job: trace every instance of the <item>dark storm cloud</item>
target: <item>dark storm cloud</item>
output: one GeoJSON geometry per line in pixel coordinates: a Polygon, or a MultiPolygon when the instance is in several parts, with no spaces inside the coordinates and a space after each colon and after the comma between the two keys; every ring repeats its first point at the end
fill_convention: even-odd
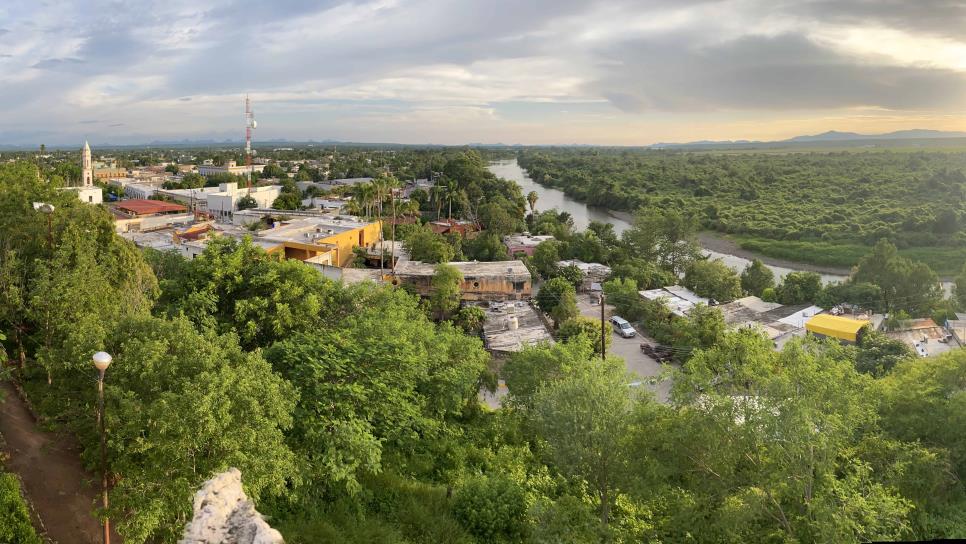
{"type": "Polygon", "coordinates": [[[599,52],[599,58],[609,61],[606,66],[620,66],[609,70],[587,86],[590,92],[600,94],[624,111],[664,110],[671,111],[695,111],[725,109],[812,109],[873,106],[899,110],[949,107],[962,105],[966,96],[966,80],[961,73],[949,70],[863,63],[818,45],[800,35],[787,34],[774,37],[748,36],[712,46],[691,47],[693,36],[684,35],[656,40],[644,39],[617,43],[599,52]]]}

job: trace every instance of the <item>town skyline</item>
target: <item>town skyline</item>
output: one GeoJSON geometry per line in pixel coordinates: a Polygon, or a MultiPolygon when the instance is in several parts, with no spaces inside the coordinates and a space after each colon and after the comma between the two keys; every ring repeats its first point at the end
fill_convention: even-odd
{"type": "Polygon", "coordinates": [[[66,3],[54,10],[16,1],[0,8],[0,145],[69,144],[86,140],[121,145],[185,139],[237,140],[243,126],[242,98],[249,92],[261,123],[255,140],[334,141],[456,145],[468,143],[634,145],[702,140],[777,140],[831,130],[878,133],[909,129],[966,130],[966,44],[958,31],[966,17],[964,7],[939,1],[918,3],[706,1],[686,2],[530,2],[524,6],[462,1],[458,6],[439,1],[305,2],[292,0],[276,7],[232,1],[206,3],[66,3]]]}

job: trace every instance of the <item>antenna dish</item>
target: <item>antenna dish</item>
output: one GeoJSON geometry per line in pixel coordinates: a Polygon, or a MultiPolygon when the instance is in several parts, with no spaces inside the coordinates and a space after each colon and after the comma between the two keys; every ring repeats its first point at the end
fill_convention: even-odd
{"type": "Polygon", "coordinates": [[[253,129],[256,128],[257,128],[257,122],[254,120],[252,120],[251,125],[253,129]]]}

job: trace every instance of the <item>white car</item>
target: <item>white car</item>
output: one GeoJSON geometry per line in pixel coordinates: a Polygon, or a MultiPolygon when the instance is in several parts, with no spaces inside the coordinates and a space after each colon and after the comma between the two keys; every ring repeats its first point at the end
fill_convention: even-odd
{"type": "Polygon", "coordinates": [[[612,316],[610,320],[616,333],[625,338],[631,338],[636,335],[636,331],[628,321],[618,316],[612,316]]]}

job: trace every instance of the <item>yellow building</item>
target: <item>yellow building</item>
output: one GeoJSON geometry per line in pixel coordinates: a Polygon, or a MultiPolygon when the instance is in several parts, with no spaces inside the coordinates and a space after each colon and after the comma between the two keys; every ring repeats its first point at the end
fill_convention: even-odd
{"type": "Polygon", "coordinates": [[[856,343],[861,334],[861,330],[871,323],[867,320],[861,320],[827,314],[820,314],[812,317],[805,325],[805,329],[810,333],[825,337],[831,337],[847,342],[856,343]]]}
{"type": "Polygon", "coordinates": [[[261,230],[254,234],[253,241],[271,253],[283,253],[285,258],[302,260],[317,264],[345,267],[354,259],[353,249],[357,247],[370,247],[379,240],[381,226],[380,222],[366,222],[343,218],[313,217],[302,217],[276,223],[272,228],[261,230]]]}

